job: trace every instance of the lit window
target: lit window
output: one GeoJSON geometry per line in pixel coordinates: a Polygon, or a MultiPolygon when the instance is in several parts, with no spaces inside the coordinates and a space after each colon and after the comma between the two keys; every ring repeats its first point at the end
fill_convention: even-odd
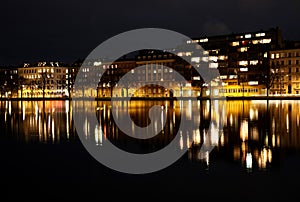
{"type": "Polygon", "coordinates": [[[218,58],[217,56],[210,56],[209,59],[209,61],[217,62],[218,58]]]}
{"type": "Polygon", "coordinates": [[[206,39],[200,39],[200,41],[201,43],[206,42],[208,42],[208,38],[204,38],[206,39]]]}
{"type": "Polygon", "coordinates": [[[246,33],[245,38],[251,38],[251,34],[247,34],[246,33]]]}
{"type": "Polygon", "coordinates": [[[275,58],[275,54],[271,54],[271,59],[274,59],[275,58]]]}
{"type": "Polygon", "coordinates": [[[268,58],[268,53],[266,51],[264,54],[264,58],[268,58]]]}
{"type": "Polygon", "coordinates": [[[263,39],[259,42],[264,44],[271,43],[271,39],[263,39]]]}
{"type": "Polygon", "coordinates": [[[239,42],[238,41],[236,42],[232,42],[232,46],[239,46],[239,42]]]}
{"type": "Polygon", "coordinates": [[[169,70],[170,73],[174,71],[173,70],[171,67],[169,70]]]}
{"type": "Polygon", "coordinates": [[[277,60],[279,57],[280,57],[278,52],[276,55],[277,60]]]}
{"type": "Polygon", "coordinates": [[[242,66],[247,66],[248,65],[248,61],[239,61],[239,65],[242,66]]]}
{"type": "Polygon", "coordinates": [[[256,37],[261,37],[265,36],[265,33],[258,33],[257,32],[256,37]]]}
{"type": "Polygon", "coordinates": [[[196,76],[192,78],[194,79],[192,80],[200,80],[200,76],[196,76]]]}
{"type": "Polygon", "coordinates": [[[132,75],[134,73],[134,69],[132,69],[131,71],[132,75]]]}
{"type": "Polygon", "coordinates": [[[252,60],[251,62],[250,60],[250,65],[257,65],[259,61],[257,60],[252,60]]]}
{"type": "Polygon", "coordinates": [[[260,42],[257,40],[253,40],[252,43],[256,45],[257,44],[260,42]]]}
{"type": "Polygon", "coordinates": [[[199,63],[200,61],[200,57],[192,57],[191,60],[191,62],[199,63]]]}
{"type": "Polygon", "coordinates": [[[202,61],[204,62],[208,62],[208,57],[202,57],[202,61]]]}
{"type": "Polygon", "coordinates": [[[248,47],[240,47],[242,48],[238,49],[238,51],[243,52],[247,52],[248,51],[248,47]]]}
{"type": "Polygon", "coordinates": [[[209,63],[209,68],[218,68],[218,63],[209,63]]]}
{"type": "Polygon", "coordinates": [[[227,58],[227,56],[218,56],[218,60],[226,60],[227,58]]]}
{"type": "Polygon", "coordinates": [[[100,62],[94,62],[94,66],[99,66],[103,63],[100,62]]]}
{"type": "Polygon", "coordinates": [[[242,72],[244,72],[248,71],[248,68],[240,68],[241,73],[242,72]]]}
{"type": "Polygon", "coordinates": [[[209,55],[209,51],[203,51],[203,55],[209,55]]]}

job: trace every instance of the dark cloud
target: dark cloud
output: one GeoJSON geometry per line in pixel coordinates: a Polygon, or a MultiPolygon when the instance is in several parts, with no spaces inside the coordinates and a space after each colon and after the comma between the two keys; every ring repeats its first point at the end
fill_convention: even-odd
{"type": "Polygon", "coordinates": [[[138,28],[151,27],[170,29],[192,37],[207,35],[225,34],[227,32],[236,32],[253,31],[259,29],[266,29],[277,26],[282,28],[286,39],[300,39],[300,29],[298,25],[300,18],[298,11],[300,7],[299,1],[295,0],[212,0],[208,1],[196,0],[162,0],[142,1],[138,0],[120,1],[112,0],[108,1],[90,0],[83,1],[75,0],[26,0],[13,0],[0,3],[0,24],[1,28],[0,49],[0,64],[18,64],[26,61],[49,60],[73,61],[77,59],[86,57],[95,47],[108,38],[125,31],[138,28]]]}

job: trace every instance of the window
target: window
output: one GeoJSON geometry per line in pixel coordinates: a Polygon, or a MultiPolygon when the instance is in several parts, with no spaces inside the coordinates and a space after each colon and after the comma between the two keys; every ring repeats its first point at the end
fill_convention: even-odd
{"type": "Polygon", "coordinates": [[[265,36],[265,33],[258,33],[254,36],[258,37],[262,37],[265,36]]]}
{"type": "Polygon", "coordinates": [[[239,61],[238,65],[239,64],[241,66],[247,66],[248,65],[248,61],[239,61]]]}
{"type": "Polygon", "coordinates": [[[245,38],[251,38],[251,34],[247,34],[246,33],[245,38]]]}
{"type": "Polygon", "coordinates": [[[271,57],[272,60],[273,58],[274,60],[275,56],[272,52],[271,57]]]}
{"type": "Polygon", "coordinates": [[[296,68],[296,72],[299,72],[299,68],[296,68]]]}
{"type": "Polygon", "coordinates": [[[237,50],[240,52],[247,52],[248,51],[248,47],[241,47],[241,48],[237,50]]]}
{"type": "Polygon", "coordinates": [[[259,61],[257,60],[252,60],[251,62],[250,60],[250,65],[257,65],[259,61]]]}
{"type": "Polygon", "coordinates": [[[298,65],[299,64],[299,60],[296,60],[295,64],[298,65]]]}
{"type": "Polygon", "coordinates": [[[235,46],[239,46],[239,42],[238,41],[236,42],[232,42],[232,44],[230,45],[235,46]]]}
{"type": "Polygon", "coordinates": [[[240,68],[241,73],[242,72],[244,72],[248,71],[248,68],[240,68]]]}
{"type": "Polygon", "coordinates": [[[192,57],[191,60],[191,62],[199,63],[200,61],[200,57],[192,57]]]}

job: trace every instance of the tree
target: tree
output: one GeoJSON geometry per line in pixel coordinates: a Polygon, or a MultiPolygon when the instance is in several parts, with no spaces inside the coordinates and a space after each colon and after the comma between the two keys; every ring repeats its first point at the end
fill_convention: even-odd
{"type": "Polygon", "coordinates": [[[18,78],[18,87],[20,88],[21,92],[21,98],[23,98],[23,88],[28,85],[29,85],[28,81],[29,83],[28,79],[27,79],[22,76],[21,76],[19,77],[18,78]]]}
{"type": "Polygon", "coordinates": [[[261,81],[265,86],[267,90],[267,97],[269,96],[269,92],[271,87],[274,85],[274,81],[276,76],[276,71],[275,73],[274,69],[270,69],[268,72],[262,73],[261,80],[261,81]]]}

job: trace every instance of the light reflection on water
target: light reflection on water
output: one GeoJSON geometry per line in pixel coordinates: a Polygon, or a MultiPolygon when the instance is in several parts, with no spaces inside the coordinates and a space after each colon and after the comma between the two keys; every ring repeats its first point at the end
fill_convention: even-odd
{"type": "MultiPolygon", "coordinates": [[[[300,102],[296,101],[259,101],[199,101],[195,103],[185,101],[120,101],[114,103],[117,108],[116,118],[121,120],[125,113],[129,113],[134,123],[141,127],[149,125],[150,121],[148,115],[149,108],[154,105],[160,105],[164,111],[152,126],[158,135],[148,140],[135,139],[125,135],[118,128],[113,120],[110,102],[100,101],[92,103],[94,111],[88,112],[97,116],[100,126],[92,128],[87,120],[79,127],[83,127],[87,139],[93,140],[97,146],[102,146],[106,141],[110,141],[122,149],[137,153],[144,153],[151,152],[161,149],[171,141],[177,133],[180,121],[185,121],[190,124],[189,130],[180,132],[180,140],[177,145],[179,149],[188,148],[187,156],[191,162],[205,162],[209,168],[210,154],[222,157],[228,161],[239,162],[241,166],[250,171],[254,169],[266,169],[278,166],[281,154],[288,156],[287,152],[298,152],[300,148],[300,131],[299,127],[300,117],[300,102]],[[215,147],[211,154],[207,150],[202,152],[201,147],[208,142],[215,147]],[[168,121],[164,127],[159,120],[166,115],[168,121]],[[200,116],[194,116],[195,109],[200,112],[200,116]]],[[[72,104],[68,101],[1,101],[0,126],[1,132],[1,140],[9,140],[24,143],[42,143],[55,144],[79,141],[73,124],[72,109],[72,104]]],[[[136,125],[132,124],[132,132],[136,125]]],[[[85,110],[90,109],[86,106],[85,110]]]]}

